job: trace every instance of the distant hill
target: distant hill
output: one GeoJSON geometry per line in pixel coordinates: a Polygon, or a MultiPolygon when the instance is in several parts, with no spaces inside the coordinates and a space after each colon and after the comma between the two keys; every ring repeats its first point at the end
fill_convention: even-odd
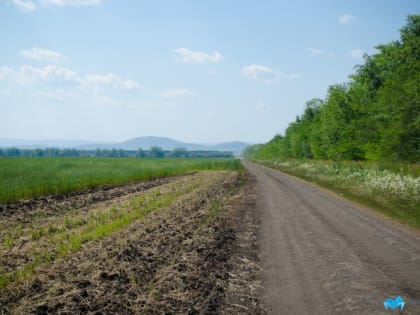
{"type": "Polygon", "coordinates": [[[137,149],[140,147],[144,149],[149,149],[154,146],[158,146],[165,150],[173,150],[174,148],[181,147],[185,148],[188,150],[196,150],[200,149],[198,145],[194,144],[187,143],[169,138],[161,137],[147,136],[149,137],[140,137],[132,139],[126,141],[121,143],[121,145],[128,147],[131,149],[137,149]]]}
{"type": "Polygon", "coordinates": [[[201,144],[189,143],[165,137],[146,136],[130,139],[120,143],[96,144],[90,144],[77,147],[79,149],[88,149],[90,150],[99,148],[102,149],[111,149],[136,150],[140,148],[147,150],[154,146],[158,146],[165,150],[171,150],[182,147],[188,150],[204,150],[225,151],[229,151],[237,153],[241,152],[250,143],[240,142],[230,142],[215,144],[201,144]]]}
{"type": "Polygon", "coordinates": [[[189,143],[165,137],[146,136],[144,137],[138,137],[121,142],[97,143],[81,140],[30,140],[8,139],[0,139],[0,147],[34,148],[44,148],[48,147],[67,148],[74,148],[82,150],[109,149],[138,150],[136,149],[140,148],[147,150],[154,146],[160,147],[164,150],[172,150],[175,148],[185,148],[190,151],[195,150],[203,150],[228,151],[236,153],[240,153],[250,143],[240,142],[229,142],[214,144],[201,144],[189,143]]]}

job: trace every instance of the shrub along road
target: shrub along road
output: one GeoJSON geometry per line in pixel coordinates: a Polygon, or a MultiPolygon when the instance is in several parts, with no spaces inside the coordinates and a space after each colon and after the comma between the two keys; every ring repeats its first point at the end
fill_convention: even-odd
{"type": "Polygon", "coordinates": [[[244,165],[257,179],[257,207],[260,218],[259,244],[263,274],[263,300],[271,314],[386,314],[383,303],[386,298],[400,295],[406,301],[403,314],[420,314],[420,235],[372,211],[362,208],[331,193],[277,171],[245,161],[244,165]]]}

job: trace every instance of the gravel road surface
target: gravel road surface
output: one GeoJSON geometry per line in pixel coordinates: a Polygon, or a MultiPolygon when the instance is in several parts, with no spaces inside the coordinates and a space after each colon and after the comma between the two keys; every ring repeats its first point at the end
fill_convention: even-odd
{"type": "Polygon", "coordinates": [[[260,216],[259,244],[264,288],[261,296],[271,314],[420,314],[420,234],[396,223],[371,210],[363,208],[341,198],[332,193],[280,172],[245,161],[244,166],[257,178],[257,206],[260,216]],[[383,303],[386,298],[398,296],[402,297],[406,303],[402,312],[398,311],[385,310],[383,303]]]}

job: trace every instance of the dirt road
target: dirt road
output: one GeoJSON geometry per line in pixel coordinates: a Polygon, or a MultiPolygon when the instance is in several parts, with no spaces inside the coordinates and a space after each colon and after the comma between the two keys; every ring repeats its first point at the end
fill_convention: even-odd
{"type": "Polygon", "coordinates": [[[257,206],[261,219],[259,237],[264,288],[262,293],[263,299],[271,314],[391,314],[399,311],[385,311],[383,303],[386,298],[399,295],[405,300],[406,304],[401,314],[420,314],[420,238],[418,234],[386,219],[370,210],[364,209],[342,199],[333,194],[274,170],[244,161],[245,167],[257,178],[257,206]]]}

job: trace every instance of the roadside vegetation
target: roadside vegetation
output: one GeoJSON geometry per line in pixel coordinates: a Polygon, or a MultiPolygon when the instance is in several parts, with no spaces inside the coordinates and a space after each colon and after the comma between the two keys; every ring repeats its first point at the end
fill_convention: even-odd
{"type": "Polygon", "coordinates": [[[328,161],[304,160],[259,160],[258,162],[266,166],[277,169],[292,175],[315,182],[344,196],[355,201],[377,209],[386,214],[414,227],[420,228],[420,165],[406,164],[383,164],[374,162],[328,161]]]}
{"type": "Polygon", "coordinates": [[[136,181],[176,175],[198,170],[237,170],[241,168],[240,161],[233,159],[167,159],[163,158],[157,159],[115,158],[0,158],[0,205],[23,199],[27,199],[56,194],[60,194],[83,190],[105,185],[116,185],[136,181]]]}
{"type": "Polygon", "coordinates": [[[276,135],[269,143],[250,146],[243,151],[244,157],[318,183],[357,201],[377,208],[387,214],[415,227],[420,227],[420,95],[419,91],[420,83],[420,15],[412,15],[407,18],[407,23],[400,31],[400,40],[377,46],[377,53],[370,56],[365,54],[363,64],[358,66],[347,83],[331,85],[324,99],[313,99],[307,102],[305,110],[294,122],[290,123],[284,135],[276,135]]]}

